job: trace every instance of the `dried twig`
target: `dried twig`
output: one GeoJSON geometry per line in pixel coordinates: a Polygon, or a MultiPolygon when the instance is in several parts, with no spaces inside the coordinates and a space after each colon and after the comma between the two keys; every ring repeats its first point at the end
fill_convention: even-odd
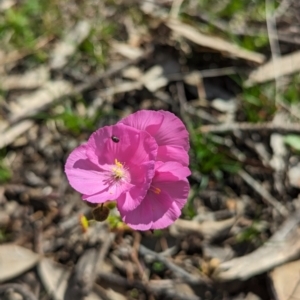
{"type": "Polygon", "coordinates": [[[204,133],[223,133],[232,131],[236,130],[247,131],[257,131],[266,130],[270,131],[291,132],[295,132],[299,133],[300,131],[300,124],[290,123],[274,123],[270,122],[258,123],[253,123],[243,122],[241,123],[218,124],[214,125],[207,125],[201,126],[198,130],[199,132],[204,133]]]}
{"type": "Polygon", "coordinates": [[[166,280],[152,280],[146,285],[142,284],[142,282],[134,280],[135,281],[130,281],[114,273],[100,272],[99,275],[100,278],[116,286],[120,286],[128,288],[135,288],[144,291],[149,292],[156,295],[162,295],[167,297],[167,299],[190,300],[200,300],[201,298],[197,296],[193,295],[189,295],[183,294],[177,291],[176,291],[175,287],[180,281],[166,280]]]}
{"type": "Polygon", "coordinates": [[[180,278],[181,278],[186,282],[192,284],[204,284],[208,285],[209,281],[203,278],[197,276],[197,277],[192,275],[180,267],[176,265],[163,256],[158,253],[152,251],[142,245],[140,245],[139,249],[139,253],[144,256],[149,255],[153,256],[156,260],[162,263],[173,272],[180,278]]]}
{"type": "Polygon", "coordinates": [[[287,216],[289,212],[288,211],[284,206],[267,191],[260,183],[253,178],[246,172],[243,170],[239,170],[238,173],[241,178],[249,185],[259,194],[260,194],[263,199],[269,204],[277,210],[277,212],[283,216],[287,216]]]}

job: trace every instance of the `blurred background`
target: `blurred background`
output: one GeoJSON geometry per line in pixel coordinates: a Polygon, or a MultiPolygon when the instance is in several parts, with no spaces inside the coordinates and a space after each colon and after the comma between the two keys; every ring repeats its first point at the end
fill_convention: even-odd
{"type": "Polygon", "coordinates": [[[297,226],[300,221],[300,134],[299,72],[300,68],[300,3],[296,0],[140,0],[46,0],[0,0],[0,299],[58,300],[181,299],[185,300],[208,299],[300,299],[300,234],[297,226]],[[70,188],[64,173],[64,163],[69,152],[83,142],[99,127],[112,124],[138,109],[168,110],[176,114],[186,125],[190,133],[191,192],[180,219],[167,229],[144,232],[133,231],[124,225],[113,207],[106,222],[95,222],[88,207],[81,200],[79,194],[70,188]]]}

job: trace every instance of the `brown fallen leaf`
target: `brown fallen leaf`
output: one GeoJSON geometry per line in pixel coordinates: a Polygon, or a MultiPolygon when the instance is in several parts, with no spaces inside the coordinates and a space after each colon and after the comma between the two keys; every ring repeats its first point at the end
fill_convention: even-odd
{"type": "Polygon", "coordinates": [[[250,73],[248,79],[245,83],[246,86],[251,86],[255,84],[269,81],[279,77],[289,75],[300,71],[300,51],[297,51],[290,54],[280,57],[275,60],[271,60],[266,63],[250,73]]]}
{"type": "Polygon", "coordinates": [[[49,78],[50,74],[48,68],[44,66],[40,67],[21,74],[12,75],[4,76],[0,78],[0,82],[1,88],[4,90],[19,89],[32,89],[37,88],[44,84],[49,78]]]}
{"type": "Polygon", "coordinates": [[[91,29],[89,22],[85,20],[81,20],[76,24],[72,30],[66,34],[65,38],[61,42],[57,43],[53,51],[52,56],[50,62],[50,68],[55,69],[59,69],[63,67],[67,64],[69,57],[74,54],[77,48],[88,36],[91,29]]]}
{"type": "Polygon", "coordinates": [[[210,241],[226,236],[234,224],[236,220],[234,217],[229,219],[220,221],[206,221],[202,223],[199,223],[195,221],[191,221],[179,219],[174,223],[170,226],[170,231],[173,236],[181,236],[185,235],[189,233],[194,233],[199,235],[203,237],[206,241],[210,241]]]}
{"type": "Polygon", "coordinates": [[[198,31],[193,27],[189,25],[183,23],[177,20],[168,20],[166,25],[177,34],[184,37],[189,40],[201,46],[216,50],[230,56],[243,59],[254,62],[260,64],[264,62],[265,56],[259,53],[254,52],[241,48],[234,44],[222,39],[218,37],[210,36],[202,33],[198,31]]]}
{"type": "Polygon", "coordinates": [[[18,276],[24,272],[30,269],[36,265],[40,258],[40,256],[32,251],[23,247],[15,245],[9,244],[5,244],[0,246],[0,282],[8,280],[18,276]]]}
{"type": "Polygon", "coordinates": [[[54,81],[49,81],[44,84],[41,88],[36,91],[32,93],[21,96],[14,102],[10,104],[10,108],[11,112],[10,121],[15,122],[23,118],[34,115],[41,110],[45,108],[59,98],[63,96],[67,95],[72,92],[73,88],[72,84],[64,80],[58,80],[54,81]]]}
{"type": "Polygon", "coordinates": [[[276,268],[270,272],[269,276],[272,282],[272,286],[275,298],[275,299],[279,300],[296,299],[300,294],[300,259],[283,265],[276,268]]]}
{"type": "MultiPolygon", "coordinates": [[[[15,139],[28,130],[34,125],[34,122],[30,120],[24,120],[14,125],[7,129],[0,132],[1,137],[0,142],[0,149],[3,148],[12,143],[16,140],[15,139]]],[[[3,128],[8,127],[8,123],[5,123],[5,127],[3,128]]]]}
{"type": "Polygon", "coordinates": [[[300,210],[298,210],[285,221],[285,222],[271,238],[264,245],[247,255],[240,257],[238,257],[220,264],[214,273],[215,279],[221,281],[244,280],[271,270],[280,265],[300,257],[300,233],[298,227],[300,220],[300,210]]]}
{"type": "MultiPolygon", "coordinates": [[[[69,298],[65,298],[65,294],[67,289],[68,282],[71,274],[71,271],[63,265],[56,263],[49,259],[45,258],[41,260],[38,266],[38,271],[42,282],[48,294],[52,296],[54,300],[66,300],[69,298]]],[[[100,300],[103,298],[99,296],[99,292],[95,291],[90,292],[90,294],[83,299],[87,300],[100,300]]]]}

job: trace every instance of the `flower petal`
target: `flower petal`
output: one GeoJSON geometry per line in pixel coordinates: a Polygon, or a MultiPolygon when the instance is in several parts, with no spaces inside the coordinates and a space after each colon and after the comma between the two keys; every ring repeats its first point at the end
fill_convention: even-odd
{"type": "Polygon", "coordinates": [[[160,162],[156,162],[155,167],[155,177],[153,178],[153,182],[166,181],[170,182],[175,181],[186,178],[186,177],[190,175],[191,173],[190,169],[188,167],[184,166],[177,162],[166,162],[164,163],[160,162]]]}
{"type": "Polygon", "coordinates": [[[159,146],[164,145],[175,145],[183,147],[187,152],[189,149],[189,134],[185,126],[181,120],[177,116],[170,112],[161,110],[157,112],[164,116],[164,119],[159,130],[157,132],[154,137],[156,140],[159,146]]]}
{"type": "Polygon", "coordinates": [[[170,161],[175,161],[182,164],[182,165],[187,166],[189,165],[189,156],[187,152],[184,148],[180,146],[168,145],[158,146],[157,161],[167,162],[170,161]]]}
{"type": "Polygon", "coordinates": [[[188,156],[186,152],[189,150],[189,135],[187,131],[185,126],[181,120],[173,114],[167,111],[162,111],[142,110],[130,115],[119,122],[132,127],[142,130],[147,131],[150,135],[154,137],[159,147],[159,153],[161,154],[161,161],[177,161],[179,156],[180,158],[179,162],[183,163],[184,165],[188,165],[188,156]],[[169,147],[174,146],[174,148],[166,149],[168,148],[160,148],[162,146],[167,146],[169,147]],[[178,153],[182,152],[183,154],[178,153]],[[185,151],[179,150],[181,149],[185,151]]]}
{"type": "Polygon", "coordinates": [[[86,144],[74,150],[68,158],[66,166],[66,172],[71,185],[78,191],[83,194],[83,199],[95,203],[102,203],[106,201],[113,200],[121,201],[120,204],[124,209],[131,210],[138,206],[147,193],[154,175],[154,169],[158,146],[154,138],[150,136],[147,132],[136,129],[123,124],[119,124],[112,126],[107,126],[94,132],[86,144]],[[122,179],[114,180],[112,170],[116,163],[120,163],[128,175],[122,179]],[[112,136],[118,137],[118,142],[113,141],[112,136]],[[131,194],[127,195],[125,194],[132,188],[131,194]]]}
{"type": "Polygon", "coordinates": [[[158,195],[152,192],[149,192],[141,203],[137,208],[133,210],[128,212],[123,210],[118,206],[121,215],[124,222],[134,229],[139,230],[159,229],[167,227],[171,224],[180,216],[181,212],[177,206],[174,202],[168,195],[163,192],[158,195]]]}
{"type": "Polygon", "coordinates": [[[175,202],[179,209],[183,208],[187,201],[190,188],[189,182],[186,177],[191,174],[190,169],[176,162],[165,162],[167,163],[156,162],[155,171],[155,175],[152,182],[152,186],[159,189],[169,195],[170,198],[175,202]]]}
{"type": "Polygon", "coordinates": [[[121,123],[140,130],[146,131],[152,136],[154,136],[157,132],[161,126],[162,123],[164,119],[163,115],[157,112],[158,111],[144,110],[140,110],[135,113],[131,114],[118,122],[121,123]]]}
{"type": "Polygon", "coordinates": [[[70,184],[74,189],[83,194],[94,194],[102,190],[107,188],[108,186],[105,182],[105,178],[103,175],[103,170],[98,166],[94,164],[87,158],[86,151],[86,145],[81,145],[72,151],[67,159],[65,166],[65,172],[70,184]]]}
{"type": "Polygon", "coordinates": [[[170,182],[162,182],[164,181],[152,183],[154,186],[162,191],[163,191],[176,203],[177,207],[181,210],[187,202],[188,197],[190,189],[190,187],[189,183],[187,179],[182,179],[182,180],[170,182]]]}
{"type": "MultiPolygon", "coordinates": [[[[133,168],[131,168],[131,177],[132,179],[131,183],[135,186],[127,192],[123,194],[117,199],[118,207],[124,211],[130,211],[136,208],[142,202],[148,191],[150,187],[152,179],[154,175],[154,168],[146,164],[141,165],[137,165],[133,168]]],[[[148,164],[152,164],[149,161],[148,164]]]]}
{"type": "Polygon", "coordinates": [[[99,192],[92,195],[85,195],[87,194],[82,195],[82,199],[92,203],[104,203],[108,201],[113,201],[120,197],[120,195],[121,195],[131,189],[135,186],[129,183],[125,183],[121,185],[115,185],[108,187],[105,189],[99,192]]]}
{"type": "Polygon", "coordinates": [[[128,168],[131,163],[140,164],[148,160],[155,160],[157,153],[157,144],[154,139],[146,132],[121,124],[117,124],[112,126],[107,126],[99,129],[92,134],[87,143],[87,155],[92,162],[99,165],[110,164],[114,164],[116,159],[121,163],[125,163],[128,168]],[[113,135],[119,139],[117,143],[112,140],[113,135]]]}

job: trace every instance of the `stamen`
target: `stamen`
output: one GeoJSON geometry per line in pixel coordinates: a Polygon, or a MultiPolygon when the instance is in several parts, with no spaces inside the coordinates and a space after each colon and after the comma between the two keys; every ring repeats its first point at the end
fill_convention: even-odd
{"type": "Polygon", "coordinates": [[[120,163],[116,158],[115,160],[115,166],[113,167],[112,168],[113,177],[118,180],[123,178],[125,175],[125,171],[122,163],[120,163]]]}
{"type": "Polygon", "coordinates": [[[152,191],[156,194],[160,194],[161,193],[161,189],[153,186],[150,187],[151,191],[152,191]]]}
{"type": "Polygon", "coordinates": [[[116,159],[115,160],[115,165],[120,168],[123,168],[123,164],[121,163],[116,159]]]}

